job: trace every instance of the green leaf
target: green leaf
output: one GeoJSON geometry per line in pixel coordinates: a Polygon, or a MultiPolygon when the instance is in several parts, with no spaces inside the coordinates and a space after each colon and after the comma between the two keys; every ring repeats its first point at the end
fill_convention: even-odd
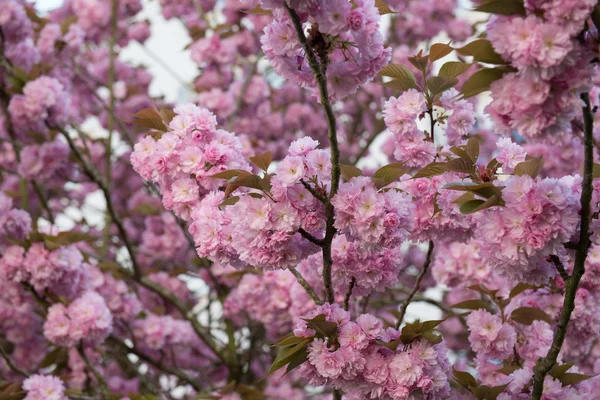
{"type": "Polygon", "coordinates": [[[220,209],[221,208],[226,206],[235,205],[240,199],[240,197],[238,196],[235,196],[228,198],[219,204],[220,209]]]}
{"type": "Polygon", "coordinates": [[[462,158],[458,158],[460,159],[455,159],[451,160],[446,163],[446,169],[449,171],[453,171],[463,173],[471,174],[475,171],[475,166],[471,160],[466,160],[462,158]]]}
{"type": "Polygon", "coordinates": [[[593,166],[593,178],[595,179],[600,177],[600,164],[594,163],[593,166]]]}
{"type": "Polygon", "coordinates": [[[147,128],[157,130],[162,132],[166,132],[168,130],[167,126],[163,123],[162,117],[156,110],[149,108],[140,111],[133,115],[135,119],[129,123],[147,128]]]}
{"type": "Polygon", "coordinates": [[[505,366],[499,369],[495,370],[496,373],[500,373],[504,375],[509,375],[513,373],[515,371],[519,369],[521,369],[521,367],[517,365],[505,365],[505,366]]]}
{"type": "Polygon", "coordinates": [[[136,214],[144,216],[159,215],[161,214],[161,210],[157,207],[151,204],[146,203],[142,203],[138,205],[132,210],[135,214],[136,214]]]}
{"type": "Polygon", "coordinates": [[[270,10],[266,10],[260,7],[260,5],[257,5],[257,6],[249,10],[240,10],[243,12],[248,13],[246,14],[257,15],[269,16],[273,15],[272,11],[270,10]]]}
{"type": "Polygon", "coordinates": [[[575,364],[571,363],[564,363],[566,364],[556,365],[549,371],[549,375],[556,379],[559,379],[575,364]]]}
{"type": "Polygon", "coordinates": [[[501,56],[494,50],[490,41],[486,39],[479,39],[465,45],[464,47],[457,49],[457,52],[465,56],[472,56],[475,61],[492,64],[506,64],[507,62],[503,60],[501,56]]]}
{"type": "Polygon", "coordinates": [[[295,345],[305,339],[304,337],[299,337],[295,336],[293,332],[291,332],[285,336],[277,342],[271,346],[274,347],[287,347],[295,345]]]}
{"type": "Polygon", "coordinates": [[[46,355],[40,364],[38,368],[47,368],[53,365],[62,365],[67,363],[68,359],[68,349],[64,347],[57,347],[46,354],[46,355]]]}
{"type": "Polygon", "coordinates": [[[372,177],[373,180],[377,188],[380,189],[395,181],[407,172],[408,172],[408,168],[403,167],[405,163],[401,162],[402,163],[393,163],[385,166],[376,171],[372,177]]]}
{"type": "Polygon", "coordinates": [[[532,158],[528,160],[522,162],[516,165],[514,169],[514,175],[521,176],[525,175],[529,175],[530,177],[535,178],[541,173],[543,166],[543,159],[540,157],[536,158],[532,158]]]}
{"type": "Polygon", "coordinates": [[[429,61],[433,63],[434,62],[446,56],[452,52],[454,48],[449,45],[450,44],[435,43],[430,47],[429,61]]]}
{"type": "Polygon", "coordinates": [[[250,161],[259,168],[266,172],[267,172],[268,169],[272,161],[272,152],[268,151],[267,152],[256,155],[252,157],[250,157],[250,161]]]}
{"type": "Polygon", "coordinates": [[[520,282],[510,291],[509,296],[510,300],[519,294],[527,290],[532,289],[538,288],[538,286],[521,282],[520,282]]]}
{"type": "Polygon", "coordinates": [[[514,310],[511,314],[510,319],[518,323],[526,325],[530,325],[536,320],[541,320],[546,322],[552,325],[553,321],[551,317],[541,309],[534,307],[522,307],[514,310]]]}
{"type": "Polygon", "coordinates": [[[470,163],[472,163],[473,162],[470,156],[463,147],[456,146],[452,146],[449,150],[456,155],[470,163]]]}
{"type": "Polygon", "coordinates": [[[488,304],[484,301],[480,299],[474,299],[472,300],[468,300],[460,302],[449,307],[452,307],[450,308],[468,309],[472,310],[483,309],[488,309],[488,304]]]}
{"type": "Polygon", "coordinates": [[[494,171],[495,171],[502,166],[501,165],[497,160],[495,157],[494,159],[490,160],[486,167],[486,169],[488,169],[494,171]]]}
{"type": "Polygon", "coordinates": [[[299,351],[291,356],[284,375],[286,375],[293,370],[298,367],[305,362],[308,358],[308,353],[306,348],[304,348],[299,351]]]}
{"type": "Polygon", "coordinates": [[[44,242],[45,247],[49,250],[55,250],[61,247],[70,245],[78,242],[85,241],[89,242],[93,241],[97,239],[97,237],[85,233],[79,232],[61,232],[55,236],[51,235],[41,234],[42,241],[44,242]]]}
{"type": "Polygon", "coordinates": [[[454,77],[436,76],[427,79],[427,87],[431,93],[435,97],[441,95],[445,91],[450,89],[458,84],[458,79],[454,77]]]}
{"type": "Polygon", "coordinates": [[[246,171],[234,169],[233,169],[231,170],[226,170],[210,176],[212,178],[229,180],[238,176],[242,174],[249,173],[246,171]]]}
{"type": "Polygon", "coordinates": [[[399,78],[405,78],[410,80],[416,84],[416,79],[412,71],[405,66],[400,64],[387,64],[379,73],[379,75],[398,79],[399,78]]]}
{"type": "Polygon", "coordinates": [[[400,92],[406,91],[410,89],[418,89],[416,82],[408,78],[399,78],[386,82],[382,83],[383,86],[388,87],[395,90],[402,91],[400,92]]]}
{"type": "Polygon", "coordinates": [[[422,53],[422,49],[417,55],[410,57],[408,57],[408,61],[419,70],[423,73],[425,74],[425,73],[427,69],[429,59],[427,56],[423,56],[422,53]]]}
{"type": "Polygon", "coordinates": [[[491,84],[502,77],[509,70],[505,68],[483,68],[476,72],[471,76],[468,79],[463,85],[460,91],[464,98],[468,98],[488,90],[491,84]]]}
{"type": "Polygon", "coordinates": [[[559,379],[563,386],[575,385],[591,378],[593,378],[598,375],[590,375],[575,373],[564,373],[559,379]]]}
{"type": "Polygon", "coordinates": [[[464,371],[460,371],[453,367],[453,373],[454,377],[459,384],[464,387],[470,390],[477,387],[477,382],[475,378],[469,373],[464,371]]]}
{"type": "Polygon", "coordinates": [[[476,212],[485,202],[484,200],[474,199],[476,200],[471,200],[463,203],[461,204],[460,209],[461,213],[466,214],[470,214],[476,212]]]}
{"type": "Polygon", "coordinates": [[[443,189],[462,191],[466,191],[474,193],[487,199],[494,195],[501,196],[501,188],[496,186],[490,182],[477,183],[467,182],[457,182],[455,183],[450,183],[444,186],[443,189]]]}
{"type": "Polygon", "coordinates": [[[307,326],[314,330],[317,334],[317,336],[322,337],[330,337],[334,336],[337,332],[338,327],[335,322],[326,321],[326,318],[324,314],[321,314],[311,319],[305,319],[307,326]]]}
{"type": "Polygon", "coordinates": [[[480,143],[478,139],[474,138],[470,138],[467,142],[465,146],[465,150],[469,156],[473,163],[476,163],[478,159],[480,151],[480,143]]]}
{"type": "Polygon", "coordinates": [[[493,14],[508,15],[526,15],[525,7],[522,0],[488,0],[483,3],[475,7],[474,10],[493,14]]]}
{"type": "Polygon", "coordinates": [[[413,179],[429,177],[437,176],[447,172],[446,163],[437,162],[433,162],[424,167],[415,174],[412,178],[413,179]]]}
{"type": "Polygon", "coordinates": [[[455,200],[452,202],[455,204],[462,204],[468,201],[474,200],[475,199],[474,194],[473,192],[466,192],[455,200]]]}
{"type": "Polygon", "coordinates": [[[438,344],[441,340],[441,336],[433,331],[438,325],[442,323],[445,319],[440,320],[434,320],[422,322],[418,321],[418,320],[412,323],[407,324],[402,328],[401,335],[399,339],[403,344],[407,345],[420,338],[427,340],[433,344],[438,344]]]}
{"type": "Polygon", "coordinates": [[[475,394],[478,399],[487,400],[496,400],[499,395],[505,390],[508,384],[492,387],[484,385],[480,386],[475,390],[475,394]]]}
{"type": "Polygon", "coordinates": [[[454,77],[458,77],[469,69],[473,65],[467,63],[456,61],[450,61],[443,64],[438,74],[439,76],[454,77]]]}
{"type": "Polygon", "coordinates": [[[261,178],[257,175],[252,174],[244,171],[244,173],[239,175],[235,180],[228,185],[225,191],[225,197],[227,197],[235,190],[240,187],[246,187],[255,189],[259,190],[263,190],[262,182],[261,178]]]}
{"type": "Polygon", "coordinates": [[[270,368],[268,373],[269,375],[273,373],[291,362],[293,359],[294,354],[302,351],[306,351],[306,348],[313,338],[306,338],[294,346],[290,347],[282,348],[279,352],[276,358],[270,368]]]}
{"type": "Polygon", "coordinates": [[[346,165],[342,164],[340,167],[342,175],[346,181],[348,181],[354,177],[362,176],[362,171],[358,168],[354,166],[350,165],[346,165]]]}
{"type": "Polygon", "coordinates": [[[389,14],[396,13],[398,12],[395,12],[389,7],[385,1],[381,0],[375,0],[375,5],[377,8],[380,15],[384,15],[389,14]]]}

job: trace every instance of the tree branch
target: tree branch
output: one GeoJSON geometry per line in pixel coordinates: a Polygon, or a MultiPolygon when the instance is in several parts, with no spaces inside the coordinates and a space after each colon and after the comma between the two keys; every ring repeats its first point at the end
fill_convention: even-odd
{"type": "Polygon", "coordinates": [[[556,268],[564,282],[566,283],[570,278],[570,277],[559,257],[555,255],[550,255],[549,257],[550,259],[556,267],[556,268]]]}
{"type": "Polygon", "coordinates": [[[555,332],[552,344],[545,358],[540,358],[534,368],[532,400],[540,400],[542,396],[544,379],[547,374],[555,365],[565,338],[572,311],[574,310],[577,290],[581,279],[585,271],[585,263],[590,245],[590,234],[589,230],[591,215],[591,201],[593,189],[593,152],[594,148],[593,135],[593,124],[594,118],[590,103],[589,93],[585,92],[581,96],[584,104],[582,108],[584,125],[584,171],[582,185],[580,235],[576,251],[573,272],[570,278],[565,283],[565,293],[563,305],[555,332]]]}
{"type": "Polygon", "coordinates": [[[289,267],[290,272],[295,276],[298,282],[305,290],[313,300],[314,300],[315,304],[320,305],[324,303],[316,293],[313,287],[309,284],[298,270],[294,267],[289,267]]]}
{"type": "Polygon", "coordinates": [[[112,344],[116,347],[120,348],[121,351],[127,353],[132,353],[145,362],[166,373],[172,375],[176,376],[182,381],[186,382],[191,385],[194,389],[198,391],[202,391],[203,389],[202,385],[182,371],[180,370],[169,367],[155,360],[139,351],[135,348],[131,348],[122,341],[114,336],[110,336],[107,340],[107,342],[112,344]]]}
{"type": "Polygon", "coordinates": [[[403,303],[400,309],[396,329],[400,327],[404,319],[405,314],[407,309],[415,294],[419,291],[421,282],[423,278],[427,272],[432,260],[432,254],[434,249],[434,245],[433,241],[429,241],[428,249],[426,259],[423,268],[421,272],[418,276],[414,286],[412,290],[406,299],[403,303]]]}
{"type": "Polygon", "coordinates": [[[0,354],[7,364],[9,368],[23,376],[23,377],[28,378],[29,374],[15,365],[10,358],[10,356],[5,352],[4,348],[0,345],[0,354]]]}
{"type": "Polygon", "coordinates": [[[331,162],[332,166],[331,179],[331,186],[325,207],[327,224],[326,225],[326,233],[323,246],[323,278],[326,294],[326,301],[334,304],[335,296],[332,284],[331,271],[333,262],[331,251],[331,244],[336,233],[334,225],[335,221],[335,211],[333,206],[330,201],[338,191],[341,172],[340,163],[340,153],[337,140],[336,121],[328,94],[326,73],[327,71],[328,57],[326,49],[319,49],[319,61],[316,56],[304,33],[301,20],[297,13],[285,2],[284,3],[297,33],[298,39],[304,50],[310,67],[316,80],[320,95],[321,104],[325,111],[328,127],[328,137],[331,149],[331,162]]]}
{"type": "Polygon", "coordinates": [[[344,299],[344,308],[347,312],[349,308],[349,304],[352,293],[356,283],[356,278],[354,277],[352,277],[352,279],[349,285],[349,287],[344,299]]]}

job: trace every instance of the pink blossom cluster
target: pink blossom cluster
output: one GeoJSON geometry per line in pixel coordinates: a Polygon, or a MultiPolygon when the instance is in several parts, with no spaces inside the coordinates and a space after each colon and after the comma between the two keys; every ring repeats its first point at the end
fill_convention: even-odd
{"type": "Polygon", "coordinates": [[[18,172],[27,179],[34,179],[42,181],[46,180],[58,171],[67,166],[68,162],[69,150],[68,145],[59,139],[53,141],[44,143],[40,145],[35,144],[26,146],[20,152],[21,159],[19,163],[18,172]]]}
{"type": "Polygon", "coordinates": [[[165,364],[191,370],[205,368],[212,362],[212,355],[208,351],[206,346],[198,337],[189,321],[172,317],[168,315],[158,315],[150,313],[143,318],[136,320],[132,327],[135,340],[139,350],[151,357],[157,359],[162,359],[165,364]]]}
{"type": "Polygon", "coordinates": [[[113,320],[112,315],[103,297],[96,292],[92,291],[87,291],[67,306],[57,302],[48,309],[48,313],[44,327],[44,336],[51,342],[61,346],[73,347],[83,340],[84,342],[93,346],[103,342],[112,330],[113,320]]]}
{"type": "Polygon", "coordinates": [[[417,0],[388,0],[387,3],[394,12],[398,13],[392,21],[392,30],[397,37],[400,43],[411,44],[420,42],[424,40],[428,40],[444,30],[454,42],[461,42],[468,38],[471,34],[471,28],[469,22],[465,19],[456,17],[457,1],[453,0],[444,0],[431,3],[427,3],[417,0]]]}
{"type": "Polygon", "coordinates": [[[463,241],[469,238],[473,230],[474,222],[479,218],[477,214],[467,215],[461,213],[459,204],[455,203],[456,199],[461,196],[462,192],[443,189],[446,185],[458,182],[462,179],[462,175],[454,172],[448,172],[441,175],[428,178],[407,179],[400,182],[399,188],[412,196],[414,207],[414,228],[411,236],[411,240],[424,241],[433,240],[445,242],[450,241],[463,241]]]}
{"type": "Polygon", "coordinates": [[[408,236],[412,228],[412,217],[414,213],[414,207],[410,196],[393,188],[387,191],[379,192],[371,178],[367,177],[355,177],[346,183],[342,184],[332,202],[336,210],[335,226],[339,232],[345,234],[349,237],[366,244],[390,247],[400,245],[408,236]]]}
{"type": "MultiPolygon", "coordinates": [[[[484,284],[488,288],[492,290],[499,290],[499,294],[506,294],[510,288],[510,285],[506,279],[497,274],[495,270],[481,257],[480,248],[477,242],[472,239],[465,243],[458,242],[442,243],[437,249],[444,257],[436,257],[432,265],[432,273],[437,283],[447,286],[453,289],[449,294],[450,298],[448,300],[450,304],[456,304],[465,299],[463,292],[468,287],[473,285],[484,284]]],[[[467,290],[471,296],[475,292],[467,290]]]]}
{"type": "Polygon", "coordinates": [[[100,294],[104,299],[114,319],[117,319],[129,322],[134,320],[143,309],[142,304],[134,292],[123,280],[117,279],[109,273],[104,273],[99,269],[95,267],[90,267],[91,283],[91,289],[100,294]]]}
{"type": "Polygon", "coordinates": [[[495,143],[499,152],[496,157],[496,159],[502,166],[502,172],[508,174],[514,173],[514,168],[520,163],[526,161],[527,154],[523,148],[508,138],[501,138],[495,143]]]}
{"type": "Polygon", "coordinates": [[[459,145],[470,132],[475,122],[475,113],[473,104],[467,100],[459,99],[459,94],[454,88],[447,91],[434,103],[432,110],[428,110],[424,94],[414,89],[408,89],[399,96],[390,98],[384,105],[383,115],[386,126],[393,134],[394,151],[393,156],[398,160],[404,162],[411,167],[422,167],[432,162],[437,154],[435,144],[435,135],[443,125],[447,142],[451,145],[459,145]],[[424,120],[427,126],[418,127],[417,123],[424,120]],[[425,118],[426,112],[430,114],[425,118]],[[433,116],[434,122],[430,122],[433,116]]]}
{"type": "MultiPolygon", "coordinates": [[[[300,12],[303,24],[307,23],[322,38],[324,49],[328,54],[327,77],[329,94],[332,98],[341,99],[356,91],[358,87],[373,79],[378,71],[389,61],[392,49],[384,48],[383,37],[379,31],[380,16],[373,0],[356,0],[354,9],[351,3],[345,0],[325,1],[317,0],[305,3],[299,2],[291,2],[290,7],[300,12]]],[[[299,85],[316,90],[316,83],[292,22],[283,7],[283,1],[269,1],[265,0],[260,3],[265,8],[274,8],[274,21],[267,26],[261,40],[263,50],[267,59],[279,75],[294,82],[299,85]]]]}
{"type": "Polygon", "coordinates": [[[517,336],[514,327],[509,324],[503,322],[499,316],[490,313],[484,310],[475,310],[470,313],[467,319],[467,323],[470,332],[469,336],[469,340],[472,350],[476,352],[478,357],[485,359],[505,359],[511,354],[516,343],[517,336]]]}
{"type": "MultiPolygon", "coordinates": [[[[324,314],[326,321],[337,323],[336,337],[313,338],[308,347],[308,361],[301,365],[300,372],[315,385],[329,384],[335,388],[342,388],[347,399],[384,399],[405,400],[419,392],[430,398],[443,398],[449,394],[448,374],[450,366],[447,356],[447,351],[443,343],[434,345],[423,339],[419,339],[407,346],[400,346],[395,350],[383,346],[380,342],[390,342],[400,337],[400,332],[392,328],[384,329],[381,321],[372,315],[363,314],[352,321],[349,313],[337,305],[324,304],[308,314],[305,318],[311,318],[324,314]]],[[[305,320],[299,320],[294,331],[296,336],[311,337],[315,335],[315,331],[308,327],[305,320]]]]}
{"type": "Polygon", "coordinates": [[[164,134],[156,141],[149,135],[137,142],[130,159],[133,167],[144,179],[159,183],[165,208],[172,210],[180,217],[188,220],[192,208],[200,203],[200,194],[218,188],[220,182],[210,177],[215,174],[230,169],[250,170],[241,153],[242,147],[240,141],[233,134],[217,128],[217,122],[215,116],[207,110],[190,104],[176,107],[175,111],[176,115],[170,123],[171,131],[164,134]]]}
{"type": "Polygon", "coordinates": [[[560,252],[564,245],[576,232],[579,219],[579,204],[580,178],[574,177],[534,179],[527,175],[510,177],[504,182],[503,197],[506,207],[498,207],[487,210],[475,229],[474,235],[481,248],[481,254],[484,260],[514,282],[543,283],[555,274],[555,268],[546,261],[546,257],[560,252]]]}
{"type": "Polygon", "coordinates": [[[506,134],[514,130],[526,138],[545,136],[559,136],[571,131],[570,122],[579,115],[579,93],[589,89],[594,66],[589,62],[593,56],[587,43],[581,43],[577,36],[583,28],[596,3],[592,0],[578,1],[580,2],[555,0],[542,2],[527,2],[526,15],[492,16],[487,27],[489,39],[496,52],[519,71],[507,74],[491,85],[493,102],[486,108],[498,130],[506,134]]]}
{"type": "MultiPolygon", "coordinates": [[[[1,192],[0,193],[0,238],[7,237],[16,240],[23,240],[28,236],[32,228],[32,221],[30,215],[24,210],[14,207],[12,199],[8,196],[1,192]]],[[[0,243],[2,243],[1,238],[0,243]]],[[[0,263],[2,262],[0,258],[0,263]]]]}
{"type": "MultiPolygon", "coordinates": [[[[354,285],[353,294],[358,295],[365,295],[372,292],[382,292],[386,289],[394,286],[399,282],[402,270],[406,267],[407,260],[399,247],[388,247],[374,246],[357,241],[349,241],[344,234],[334,238],[332,245],[332,258],[333,262],[332,273],[333,286],[337,294],[345,294],[354,279],[354,285]]],[[[314,254],[301,261],[297,267],[309,282],[319,288],[323,288],[322,279],[323,260],[321,254],[314,254]]]]}
{"type": "Polygon", "coordinates": [[[22,95],[17,95],[12,98],[8,109],[10,114],[13,126],[19,131],[23,132],[30,131],[47,132],[46,123],[52,126],[65,124],[69,118],[70,97],[66,91],[64,85],[54,77],[42,76],[29,82],[24,86],[22,95]]]}
{"type": "Polygon", "coordinates": [[[385,123],[389,130],[393,133],[394,141],[394,157],[398,160],[406,163],[407,166],[414,167],[421,167],[433,161],[436,151],[433,141],[427,140],[423,133],[417,127],[417,117],[422,118],[426,108],[426,101],[424,95],[420,92],[414,89],[409,89],[397,97],[392,97],[385,103],[383,113],[385,123]]]}
{"type": "Polygon", "coordinates": [[[265,326],[268,336],[274,340],[278,339],[291,331],[293,327],[292,321],[310,311],[314,306],[304,289],[298,284],[294,276],[288,271],[266,271],[259,275],[252,273],[246,273],[241,279],[238,284],[233,287],[223,306],[225,316],[233,320],[240,325],[247,324],[252,321],[258,321],[265,326]]]}
{"type": "Polygon", "coordinates": [[[27,400],[65,400],[68,398],[65,394],[65,386],[62,380],[56,376],[48,375],[33,375],[23,382],[23,388],[27,393],[24,399],[27,400]]]}
{"type": "Polygon", "coordinates": [[[48,290],[60,296],[73,297],[85,290],[89,285],[90,278],[88,269],[89,265],[85,263],[82,255],[75,245],[64,246],[52,251],[47,250],[42,242],[34,242],[27,251],[21,246],[14,245],[7,247],[5,256],[0,259],[0,270],[6,279],[16,282],[25,281],[32,285],[36,291],[41,292],[48,290]]]}

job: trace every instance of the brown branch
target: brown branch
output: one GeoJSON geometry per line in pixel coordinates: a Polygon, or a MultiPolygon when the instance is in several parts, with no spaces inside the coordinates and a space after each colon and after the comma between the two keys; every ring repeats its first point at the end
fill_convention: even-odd
{"type": "Polygon", "coordinates": [[[340,163],[340,152],[338,147],[336,121],[330,101],[328,92],[326,76],[328,60],[327,49],[319,48],[319,61],[304,33],[301,20],[297,13],[284,2],[286,8],[295,28],[298,39],[304,50],[309,65],[316,80],[320,95],[321,104],[324,109],[328,126],[328,137],[331,149],[331,162],[332,166],[331,179],[331,186],[328,198],[325,204],[326,220],[326,232],[322,248],[323,258],[323,280],[325,288],[327,302],[332,304],[335,300],[335,296],[332,284],[331,271],[333,262],[331,251],[331,245],[336,233],[334,225],[335,219],[335,213],[334,208],[330,201],[338,191],[341,172],[340,163]]]}
{"type": "Polygon", "coordinates": [[[134,354],[140,359],[165,373],[176,376],[182,381],[186,382],[192,386],[196,390],[201,392],[203,388],[202,385],[184,372],[180,370],[169,367],[145,355],[135,348],[130,347],[122,341],[114,336],[110,336],[107,340],[108,343],[120,348],[122,352],[134,354]]]}
{"type": "Polygon", "coordinates": [[[550,255],[549,257],[552,262],[555,266],[561,277],[565,283],[569,280],[570,277],[559,257],[555,255],[550,255]]]}
{"type": "Polygon", "coordinates": [[[412,290],[400,308],[396,329],[400,327],[404,319],[405,314],[407,309],[415,294],[419,291],[421,282],[423,278],[426,274],[431,263],[432,259],[432,254],[434,249],[434,245],[433,241],[429,241],[428,249],[426,259],[423,268],[421,272],[418,276],[414,286],[412,290]]]}
{"type": "Polygon", "coordinates": [[[57,130],[63,134],[76,158],[82,166],[86,175],[95,183],[97,184],[103,193],[107,204],[107,209],[114,223],[117,227],[120,236],[125,245],[131,260],[132,261],[133,273],[135,277],[141,277],[141,269],[134,251],[133,245],[128,238],[128,236],[123,221],[117,213],[111,199],[110,189],[100,176],[97,170],[87,162],[68,133],[61,127],[54,127],[47,123],[49,128],[57,130]]]}
{"type": "Polygon", "coordinates": [[[298,231],[303,237],[314,244],[318,246],[323,246],[325,240],[317,238],[302,228],[299,228],[298,231]]]}
{"type": "Polygon", "coordinates": [[[352,293],[356,283],[356,278],[354,277],[352,277],[349,287],[344,299],[344,308],[347,312],[349,308],[349,304],[352,293]]]}
{"type": "Polygon", "coordinates": [[[29,374],[15,365],[10,358],[10,356],[5,352],[4,348],[0,345],[0,354],[7,364],[9,368],[23,376],[23,377],[28,378],[29,374]]]}
{"type": "Polygon", "coordinates": [[[294,267],[289,267],[290,272],[295,276],[298,282],[305,290],[317,305],[322,305],[323,301],[320,298],[316,293],[313,287],[309,284],[298,270],[294,267]]]}
{"type": "Polygon", "coordinates": [[[543,393],[543,384],[546,375],[555,365],[564,341],[572,312],[575,306],[575,300],[580,281],[585,271],[585,263],[590,245],[590,237],[591,201],[593,189],[593,163],[594,159],[593,126],[594,117],[590,104],[589,92],[581,95],[584,104],[582,108],[584,125],[584,170],[581,197],[581,216],[579,241],[577,246],[572,276],[565,283],[565,293],[563,305],[555,332],[552,344],[546,356],[538,360],[534,368],[532,400],[540,400],[543,393]]]}

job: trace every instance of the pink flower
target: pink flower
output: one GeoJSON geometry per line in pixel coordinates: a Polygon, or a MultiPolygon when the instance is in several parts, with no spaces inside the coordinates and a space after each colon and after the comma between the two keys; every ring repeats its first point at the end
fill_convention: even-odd
{"type": "Polygon", "coordinates": [[[60,378],[49,375],[34,375],[23,381],[23,389],[28,392],[24,400],[66,400],[67,398],[64,394],[65,388],[63,383],[60,378]]]}
{"type": "Polygon", "coordinates": [[[171,189],[173,194],[173,201],[185,203],[194,201],[198,199],[199,189],[197,183],[193,180],[189,178],[181,178],[172,183],[171,189]]]}
{"type": "Polygon", "coordinates": [[[277,174],[279,178],[282,185],[286,187],[293,185],[299,182],[305,175],[305,170],[304,163],[302,158],[298,156],[288,156],[281,161],[277,166],[277,174]]]}
{"type": "Polygon", "coordinates": [[[422,368],[406,353],[400,353],[395,355],[389,364],[390,378],[392,379],[400,385],[405,386],[411,386],[416,383],[423,373],[422,368]]]}

